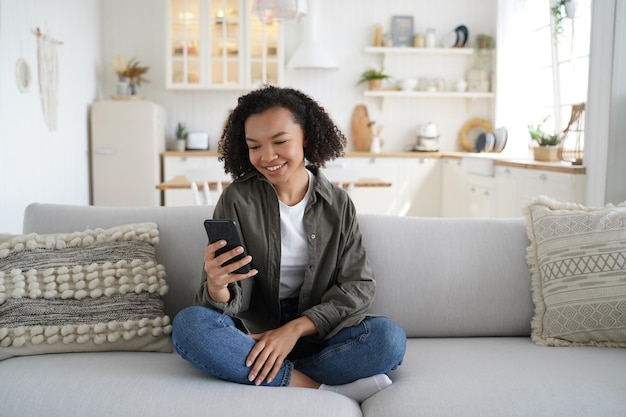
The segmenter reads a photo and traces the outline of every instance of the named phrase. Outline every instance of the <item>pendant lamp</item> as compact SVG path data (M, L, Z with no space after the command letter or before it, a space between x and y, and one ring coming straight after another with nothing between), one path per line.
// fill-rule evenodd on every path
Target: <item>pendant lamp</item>
M262 21L267 22L286 20L296 19L307 14L307 5L306 0L254 0L254 12Z

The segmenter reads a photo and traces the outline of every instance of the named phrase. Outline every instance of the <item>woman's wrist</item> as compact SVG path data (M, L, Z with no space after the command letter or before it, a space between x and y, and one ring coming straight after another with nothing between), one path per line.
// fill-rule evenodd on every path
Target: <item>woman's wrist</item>
M286 325L290 326L294 329L294 333L298 335L299 339L301 337L312 335L317 333L317 329L314 323L310 318L305 316L301 316L287 323Z
M226 303L230 301L231 296L230 291L227 286L220 287L216 288L212 288L207 282L207 288L209 297L215 302Z

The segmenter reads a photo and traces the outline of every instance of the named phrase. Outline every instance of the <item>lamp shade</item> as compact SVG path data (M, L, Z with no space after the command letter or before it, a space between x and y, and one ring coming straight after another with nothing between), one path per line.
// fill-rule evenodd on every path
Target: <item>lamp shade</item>
M301 16L306 15L307 11L307 5L306 0L254 0L254 12L262 21L269 22L274 21L295 19Z

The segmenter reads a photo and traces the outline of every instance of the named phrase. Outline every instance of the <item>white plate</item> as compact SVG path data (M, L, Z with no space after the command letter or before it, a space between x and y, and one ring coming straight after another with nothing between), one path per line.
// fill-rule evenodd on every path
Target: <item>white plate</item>
M443 37L442 42L442 46L445 48L450 48L455 47L458 41L458 32L454 31L448 33Z
M507 142L508 136L508 132L506 128L505 127L501 127L494 130L495 140L494 152L501 152L504 148Z

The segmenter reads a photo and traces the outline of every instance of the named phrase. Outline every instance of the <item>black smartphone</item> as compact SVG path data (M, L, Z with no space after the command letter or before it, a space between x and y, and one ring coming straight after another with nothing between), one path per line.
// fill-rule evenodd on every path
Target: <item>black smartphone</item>
M204 221L204 226L209 240L209 244L221 240L225 240L227 245L215 252L217 256L238 246L244 247L244 252L236 256L223 264L222 266L227 265L243 258L247 255L239 230L235 221L231 220L215 219L209 219ZM250 265L247 264L234 271L234 273L245 274L250 271Z

